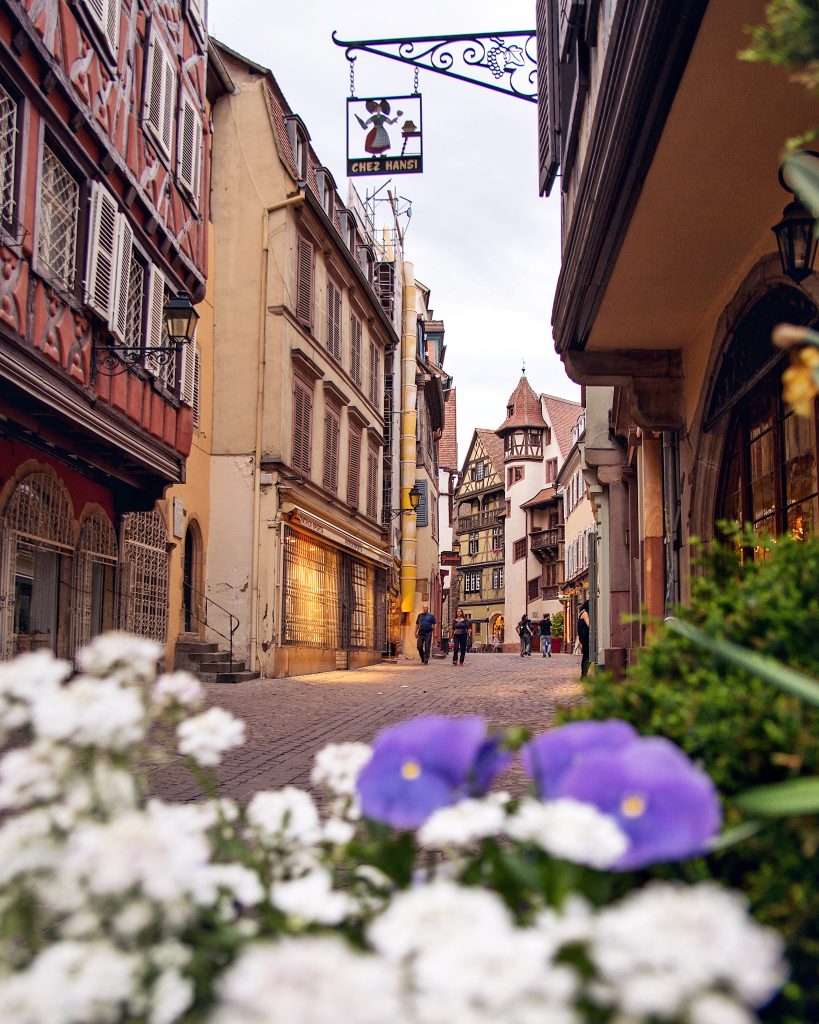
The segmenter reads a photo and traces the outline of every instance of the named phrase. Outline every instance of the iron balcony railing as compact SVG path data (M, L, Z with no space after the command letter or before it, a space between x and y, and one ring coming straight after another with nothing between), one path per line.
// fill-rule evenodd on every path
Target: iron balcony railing
M504 513L504 509L500 507L470 515L463 515L459 516L456 522L456 532L468 532L483 528L497 526Z
M240 625L240 620L225 608L186 582L184 584L187 610L192 617L202 624L209 630L229 643L229 673L233 672L234 655L234 635ZM228 632L223 632L215 627L209 617L214 608L229 620L223 626Z
M532 533L530 547L532 551L544 550L557 547L564 542L564 525L538 531Z

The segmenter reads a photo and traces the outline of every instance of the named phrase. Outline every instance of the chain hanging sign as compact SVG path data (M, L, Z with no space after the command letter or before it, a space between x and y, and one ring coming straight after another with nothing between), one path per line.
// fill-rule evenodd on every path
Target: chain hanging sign
M420 94L372 98L348 98L347 103L347 173L349 177L411 173L420 173L423 169L422 105Z

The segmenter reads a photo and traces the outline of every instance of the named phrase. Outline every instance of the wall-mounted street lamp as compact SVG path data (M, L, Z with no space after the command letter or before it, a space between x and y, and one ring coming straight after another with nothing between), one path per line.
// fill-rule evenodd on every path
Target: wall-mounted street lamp
M163 309L163 321L168 343L159 346L123 345L95 342L94 359L96 371L109 376L116 375L148 358L157 367L166 366L180 353L184 345L189 344L193 339L199 316L186 291L180 291L166 303Z
M398 508L384 509L384 517L386 521L391 521L402 515L410 515L416 512L421 500L422 495L421 490L414 483L408 494L410 509Z
M783 272L796 283L800 282L812 273L817 247L817 238L814 231L815 225L814 219L809 210L803 205L786 179L787 168L784 164L779 173L779 181L783 188L793 194L792 200L784 209L781 221L772 228L776 238ZM802 153L798 156L817 156L811 153Z

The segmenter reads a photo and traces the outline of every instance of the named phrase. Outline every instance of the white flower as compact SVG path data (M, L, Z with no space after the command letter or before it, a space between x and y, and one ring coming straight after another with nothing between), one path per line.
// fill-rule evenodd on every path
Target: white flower
M139 1000L139 960L135 955L123 953L104 941L86 943L62 940L41 952L26 970L0 979L0 1019L7 1024L106 1024L122 1020L124 1008L137 1007Z
M161 971L167 971L176 969L180 970L185 968L192 962L192 954L190 949L178 941L171 939L152 947L149 951L150 962Z
M207 1024L371 1024L400 1023L406 1020L399 1001L398 979L393 969L379 958L355 952L336 937L315 937L288 938L276 944L268 943L249 947L226 973L219 984L221 1003Z
M77 661L81 670L87 674L123 681L147 681L154 677L157 663L164 652L163 646L152 640L139 637L123 632L111 631L94 638L88 646L78 652Z
M349 822L337 817L332 817L324 822L322 830L322 837L325 841L337 846L343 846L350 842L355 833L355 827Z
M288 786L278 790L256 792L247 806L247 820L261 841L266 845L308 846L318 841L320 837L319 815L314 802L308 793L295 787Z
M189 708L194 708L199 706L204 698L205 692L202 683L189 672L180 671L172 673L164 674L159 676L153 688L153 699L158 706L165 706L171 704L176 704Z
M781 939L772 930L761 927L748 916L746 902L739 894L728 892L709 882L687 887L655 882L601 912L596 919L590 952L604 983L614 991L619 1009L634 1016L664 1015L670 1018L680 1013L691 999L714 988L731 990L741 1001L752 1007L762 1005L773 995L784 979Z
M245 723L221 707L213 707L203 713L183 721L177 728L178 748L183 755L189 756L200 765L204 767L215 767L220 763L222 754L226 751L243 744L245 740Z
M123 750L143 739L146 728L146 715L139 690L119 686L107 680L79 677L68 685L38 698L32 710L33 725L38 736L43 739L118 751Z
M0 808L22 808L36 803L54 800L59 793L72 762L71 752L66 748L42 741L36 741L29 746L9 751L0 759Z
M721 993L707 993L694 1000L689 1009L687 1018L688 1024L754 1024L757 1019L733 1000Z
M236 903L244 907L254 906L263 900L264 892L262 884L255 872L241 864L208 864L198 871L192 883L193 897L196 903L202 906L214 906L221 892L227 894Z
M96 803L106 811L118 813L136 807L138 795L137 783L133 775L122 769L116 768L102 760L98 760L94 763L91 779L91 787Z
M15 879L48 870L59 860L60 852L57 840L53 833L52 819L47 810L39 809L7 818L0 826L0 884L5 884Z
M194 807L166 805L153 800L144 811L133 811L122 814L107 823L81 822L68 838L62 872L66 878L75 880L96 896L123 894L138 887L149 898L162 902L177 900L195 886L199 870L209 862L209 847L202 824L202 817Z
M503 808L494 800L466 799L452 806L439 809L432 814L418 831L418 840L421 846L431 849L445 849L449 847L465 847L480 839L498 834L502 828L505 816Z
M559 910L551 908L541 911L535 922L535 926L548 940L553 950L557 951L564 946L588 942L593 934L594 924L594 914L591 906L582 896L573 893L566 898Z
M271 888L270 897L273 904L288 916L308 923L337 924L355 909L353 901L344 893L333 891L329 871L318 869L300 878L276 883Z
M153 987L150 997L150 1012L148 1018L149 1024L172 1024L180 1018L193 1003L195 994L192 981L182 975L175 969L162 971Z
M372 756L372 748L367 744L355 742L329 744L316 754L314 766L310 777L314 785L326 787L332 793L341 796L353 796L356 791L356 782L361 771Z
M154 920L154 912L152 906L147 900L140 899L128 902L115 916L110 923L116 935L124 939L132 939L152 924Z
M511 930L511 918L500 898L492 891L458 886L451 881L438 880L398 893L385 911L369 925L368 936L374 947L390 959L400 959L433 945L442 948L449 944L497 942Z
M41 695L46 695L58 690L63 682L71 673L72 667L69 662L55 659L51 651L38 651L21 655L9 662L0 662L0 724L11 731L27 724L30 719L30 705L37 701Z
M515 840L533 843L552 856L600 869L608 868L619 859L629 846L628 839L613 818L600 812L594 806L569 799L561 799L545 802L526 798L505 825L507 834Z

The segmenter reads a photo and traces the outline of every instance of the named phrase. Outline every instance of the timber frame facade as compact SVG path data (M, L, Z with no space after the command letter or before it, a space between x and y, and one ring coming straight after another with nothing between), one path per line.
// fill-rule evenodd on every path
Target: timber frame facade
M183 481L192 435L192 396L185 392L185 355L163 362L150 353L164 342L163 308L168 295L184 289L197 301L203 297L206 272L208 149L204 115L207 38L199 0L169 4L153 0L79 0L42 5L32 0L9 0L0 7L0 501L0 658L40 645L67 657L99 630L117 624L164 640L166 631L167 529L153 504L168 485ZM114 376L99 372L100 356L112 342L144 350L144 357Z

